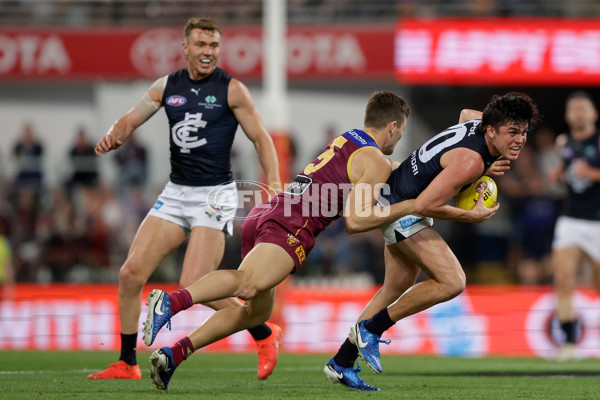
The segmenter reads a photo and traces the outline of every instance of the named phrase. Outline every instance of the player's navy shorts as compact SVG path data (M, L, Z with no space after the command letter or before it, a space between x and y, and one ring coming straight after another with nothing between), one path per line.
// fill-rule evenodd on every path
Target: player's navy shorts
M292 212L291 215L284 215L284 209L289 214L290 210L286 208L280 203L274 206L273 210L256 207L253 208L245 219L241 229L241 241L242 259L259 243L270 243L275 244L284 249L292 258L295 264L294 273L300 265L306 258L314 246L315 238L311 228L309 218L303 216L299 213Z

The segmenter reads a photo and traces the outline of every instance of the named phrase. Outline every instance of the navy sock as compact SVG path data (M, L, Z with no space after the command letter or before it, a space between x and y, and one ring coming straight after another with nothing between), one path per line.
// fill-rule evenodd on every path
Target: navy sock
M566 343L573 344L576 342L577 337L577 320L572 320L574 321L569 321L561 323L561 328L564 332L566 336Z
M137 365L136 353L137 333L131 334L125 334L121 333L121 351L119 360L123 360L126 363L130 365Z
M382 310L375 314L372 318L367 320L364 325L366 329L375 334L380 336L388 329L396 323L391 320L387 308L383 308Z
M346 339L339 349L337 354L333 357L336 364L342 367L346 368L353 367L356 360L358 356L358 350L356 345L352 344L348 338Z
M256 341L265 339L271 335L272 331L267 324L264 323L254 328L249 328L248 331Z

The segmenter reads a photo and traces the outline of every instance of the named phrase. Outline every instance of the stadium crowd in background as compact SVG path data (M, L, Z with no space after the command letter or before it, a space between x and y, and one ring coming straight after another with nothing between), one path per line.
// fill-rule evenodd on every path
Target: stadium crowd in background
M71 193L67 190L73 175L65 174L62 183L51 187L42 181L39 193L27 185L21 185L17 169L2 168L0 183L0 233L6 237L11 247L15 277L18 282L117 282L120 265L127 256L128 246L157 193L145 180L148 162L142 134L136 142L127 142L120 150L132 154L119 177L128 183L109 186L100 172L97 183L90 186L76 186ZM525 151L505 176L497 179L501 207L496 216L479 225L442 221L436 222L437 229L454 251L466 270L469 283L488 283L551 284L553 280L550 258L552 230L566 192L565 183L548 181L546 172L560 161L554 143L557 132L551 127L543 126L531 134ZM297 284L365 285L383 282L383 239L377 231L348 236L342 226L335 222L322 236L294 279ZM184 246L167 258L150 280L176 281L179 275L178 266L183 256ZM222 267L233 268L239 263L240 249L239 235L235 234L228 239ZM18 143L7 143L0 155L2 165L19 162L19 156L10 152ZM589 268L578 270L577 282L592 282ZM65 159L70 171L75 173L76 167L70 164L69 148L64 148ZM245 177L244 166L234 163L234 175ZM21 135L26 135L28 121L24 121ZM472 251L472 243L477 243L477 251ZM37 139L38 145L43 148L43 141Z
M209 15L225 24L238 24L257 23L262 17L263 0L236 1L232 0L215 2L211 0L163 0L147 1L139 0L89 1L51 0L14 0L0 2L0 24L67 25L77 26L106 25L140 25L145 24L178 25L187 19L190 14ZM425 1L409 0L291 0L287 3L289 23L296 24L359 22L386 22L393 23L397 18L416 17L471 17L546 16L591 17L600 15L600 8L596 2L587 0L551 1L485 0L429 0Z

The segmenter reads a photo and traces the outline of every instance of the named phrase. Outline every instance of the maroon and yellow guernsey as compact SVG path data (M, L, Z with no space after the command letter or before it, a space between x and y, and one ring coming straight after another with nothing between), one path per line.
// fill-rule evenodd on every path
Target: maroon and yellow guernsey
M374 138L362 130L353 129L333 139L322 153L314 160L290 183L285 192L279 194L268 203L255 207L246 218L242 230L242 255L247 254L256 243L265 242L277 244L290 253L298 267L314 246L314 238L334 220L343 215L344 203L354 183L350 171L351 160L359 152L368 148L380 149Z

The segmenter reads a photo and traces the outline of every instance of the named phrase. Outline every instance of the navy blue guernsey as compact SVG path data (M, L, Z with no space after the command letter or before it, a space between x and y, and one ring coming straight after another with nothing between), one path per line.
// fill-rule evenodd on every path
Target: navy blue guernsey
M232 77L218 66L211 75L203 79L195 81L190 78L187 69L181 69L167 76L162 105L165 109L170 124L170 154L171 170L170 179L173 183L190 186L210 186L229 182L232 178L230 159L232 146L238 123L228 104L228 87Z
M446 129L429 140L402 162L400 166L393 171L388 181L390 188L390 195L382 194L391 204L417 197L443 169L440 160L443 154L455 148L468 148L480 154L484 163L484 172L498 159L490 154L484 136L476 131L481 120L472 120L464 123L455 125Z
M573 162L576 160L583 160L592 167L596 168L600 168L600 151L599 147L600 135L600 130L597 130L592 136L582 141L576 141L570 137L560 153L563 160L565 168L565 178L568 184L569 189L567 198L564 204L563 214L570 217L589 220L600 220L600 182L596 182L588 179L577 177L573 174Z

